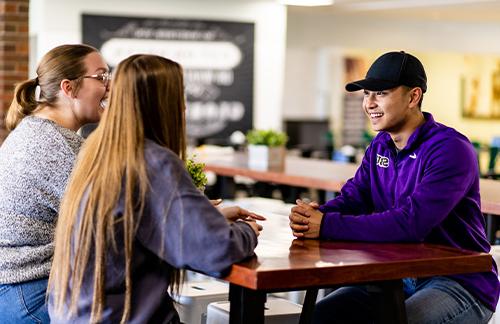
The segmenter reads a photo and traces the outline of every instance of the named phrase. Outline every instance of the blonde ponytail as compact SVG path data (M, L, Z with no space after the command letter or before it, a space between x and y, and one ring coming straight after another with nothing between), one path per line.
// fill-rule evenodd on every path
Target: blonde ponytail
M27 80L17 85L15 89L14 98L8 110L5 121L7 129L10 131L14 129L20 122L23 118L29 115L37 108L38 104L35 95L36 88L38 85L38 78Z

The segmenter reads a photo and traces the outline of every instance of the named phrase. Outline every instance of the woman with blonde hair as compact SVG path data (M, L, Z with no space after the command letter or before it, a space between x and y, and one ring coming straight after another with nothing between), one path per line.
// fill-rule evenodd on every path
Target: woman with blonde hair
M49 312L53 323L71 322L136 323L179 323L179 318L168 292L179 286L181 267L220 275L234 263L252 255L261 227L252 220L264 218L239 208L217 210L195 187L184 166L185 146L185 110L182 69L179 64L162 57L151 55L133 55L120 63L115 71L109 104L98 127L88 138L79 156L62 204L55 240L55 252L49 283Z
M42 59L37 69L35 78L20 83L15 90L15 96L6 116L6 125L11 131L0 148L0 323L48 323L49 319L45 299L47 284L54 248L53 239L60 203L82 139L76 132L83 124L99 121L101 106L108 94L108 68L101 56L95 48L84 45L62 45L51 50Z

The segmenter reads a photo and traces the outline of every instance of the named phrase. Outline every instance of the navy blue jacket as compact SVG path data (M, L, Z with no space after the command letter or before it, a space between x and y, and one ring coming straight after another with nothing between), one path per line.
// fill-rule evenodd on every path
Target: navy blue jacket
M235 222L229 225L225 218L195 187L181 160L174 153L148 140L145 144L145 156L150 185L144 212L141 217L134 244L134 253L132 263L132 312L129 323L176 323L180 321L167 290L170 285L167 274L173 268L190 268L214 275L220 275L234 263L252 255L258 239L251 227L243 222ZM110 248L107 256L105 293L106 302L101 323L119 323L123 312L125 292L124 279L125 271L124 267L123 234L119 229L115 234L118 250ZM90 266L86 273L78 302L77 315L69 319L56 317L49 298L49 311L52 323L89 323L92 300L92 270ZM116 208L117 217L123 214L124 207L122 195Z

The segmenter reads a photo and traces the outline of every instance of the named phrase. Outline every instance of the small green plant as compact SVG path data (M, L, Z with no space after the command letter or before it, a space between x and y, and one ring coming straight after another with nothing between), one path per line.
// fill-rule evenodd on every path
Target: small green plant
M203 192L207 183L207 177L203 170L204 170L205 164L203 163L198 163L194 161L194 156L192 157L187 159L186 162L186 168L192 179L194 184L199 190Z
M257 145L263 145L273 147L281 146L286 144L288 137L284 132L280 132L272 130L258 130L254 129L249 131L246 135L246 139L248 144Z

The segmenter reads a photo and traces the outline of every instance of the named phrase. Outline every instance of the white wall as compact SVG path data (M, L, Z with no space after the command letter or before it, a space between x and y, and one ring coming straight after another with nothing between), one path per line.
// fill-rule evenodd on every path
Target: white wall
M286 8L273 2L234 0L230 1L216 0L31 0L30 5L30 33L33 45L31 49L32 53L31 72L43 54L55 46L66 43L76 43L81 42L81 13L105 15L151 17L171 17L251 22L255 22L254 91L254 126L261 128L271 128L280 129L282 116L281 117L286 31Z
M329 116L337 134L342 126L338 124L341 117L341 102L339 98L344 92L344 81L342 76L343 68L340 58L346 54L356 52L374 57L371 61L383 52L391 50L405 50L420 56L428 72L429 90L424 99L424 109L434 113L438 121L456 128L471 138L488 143L493 135L500 136L500 120L474 120L462 118L459 103L459 77L463 69L459 56L467 53L480 56L496 56L500 59L500 22L470 22L384 18L366 15L362 16L329 14L312 14L304 12L289 11L287 23L287 51L286 76L299 74L302 80L318 80L316 55L326 49L331 50L331 58L330 71L335 70L330 81L331 95ZM292 103L292 109L284 109L284 118L295 118L296 112L300 110L303 118L313 118L318 114L308 105L303 103L305 97L308 102L314 102L318 89L314 82L303 86L301 93L286 79L284 94L286 102Z
M328 46L340 46L348 48L389 49L402 49L422 51L434 51L488 53L500 53L500 23L484 22L466 22L434 20L420 20L400 19L364 16L344 15L318 15L290 13L288 19L287 46L313 48Z
M32 68L46 51L59 44L81 42L81 13L140 16L192 18L255 22L254 125L259 128L280 128L282 118L332 118L332 125L339 129L341 97L343 91L342 56L354 49L371 54L391 50L403 49L412 52L429 54L436 53L438 59L446 59L446 54L459 54L468 53L500 55L500 22L468 22L390 18L341 14L315 14L290 10L286 15L286 8L271 1L231 0L68 0L31 0L30 5L30 31L32 39ZM461 130L471 137L487 142L492 135L498 135L499 121L472 121L462 119L458 110L454 82L451 88L440 82L435 83L441 87L430 86L425 105L432 108L441 121ZM432 72L436 67L453 71L451 62L440 63L431 58L427 61L430 83L436 74Z

